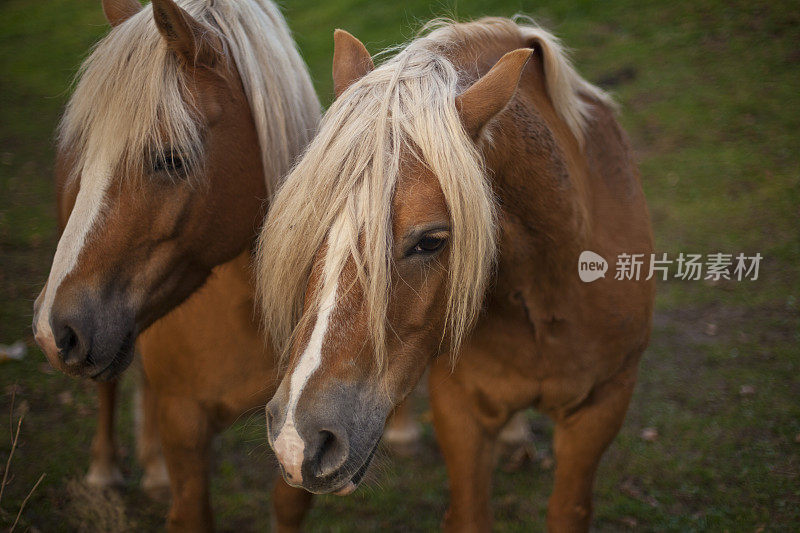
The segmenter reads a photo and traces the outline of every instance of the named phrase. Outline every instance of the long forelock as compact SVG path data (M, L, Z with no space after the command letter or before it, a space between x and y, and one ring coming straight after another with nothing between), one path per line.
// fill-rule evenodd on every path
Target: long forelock
M203 159L202 119L189 97L192 80L159 33L153 18L152 7L148 5L111 31L94 48L78 72L76 86L59 126L58 137L60 148L77 155L72 176L78 176L91 161L102 160L121 165L124 175L140 175L152 161L170 151L180 152L184 164L191 170L200 169ZM225 49L220 55L229 59L239 72L257 129L268 191L272 191L313 134L320 110L309 76L280 12L269 0L178 0L179 6L219 35Z
M340 273L348 257L353 257L369 315L369 329L379 364L384 366L387 329L386 312L389 296L392 245L391 218L392 199L404 156L418 156L438 178L450 212L452 230L447 322L452 347L457 348L478 313L487 279L496 253L496 238L494 202L478 151L463 129L454 102L460 88L457 69L429 41L417 40L346 90L333 104L321 124L320 132L276 196L261 237L259 258L261 299L267 326L279 348L287 350L292 332L302 314L307 277L317 252L333 223L346 225L350 233L349 250L335 259L336 264L326 266ZM317 309L319 302L313 302L309 309Z
M187 82L174 54L169 53L155 26L151 8L145 8L124 23L115 28L97 44L79 70L75 89L60 123L58 135L60 147L76 155L73 176L79 176L92 161L97 160L123 164L125 174L140 174L151 157L156 156L168 147L181 151L185 162L192 169L200 160L201 141L197 113L186 101Z

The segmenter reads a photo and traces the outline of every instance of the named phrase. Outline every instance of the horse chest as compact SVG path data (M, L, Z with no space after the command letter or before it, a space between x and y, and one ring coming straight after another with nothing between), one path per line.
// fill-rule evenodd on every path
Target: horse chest
M253 318L251 289L241 279L246 279L239 264L232 262L222 268L218 268L203 288L178 308L158 321L140 336L139 345L148 378L160 393L191 399L205 406L210 416L223 426L244 411L267 401L274 391L276 384L274 354L267 347Z
M495 385L513 389L514 403L529 405L533 404L542 411L551 412L569 410L578 405L588 396L596 385L614 374L621 364L622 356L615 346L609 346L604 343L595 328L583 322L578 314L560 318L544 314L527 302L522 292L513 290L500 299L496 295L489 303L486 313L473 334L471 344L477 348L467 355L482 374L494 376Z

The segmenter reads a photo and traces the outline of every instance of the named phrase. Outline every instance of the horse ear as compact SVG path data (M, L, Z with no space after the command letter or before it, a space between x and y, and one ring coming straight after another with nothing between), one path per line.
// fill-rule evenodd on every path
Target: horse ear
M123 22L138 12L141 8L141 4L136 0L102 0L102 7L106 18L113 28L115 27Z
M212 68L216 63L221 49L221 43L213 31L194 18L172 0L153 0L152 5L154 18L159 31L165 39L169 47L181 56L190 65L200 65Z
M456 98L456 106L467 133L474 139L478 138L483 128L490 120L504 109L515 93L523 70L533 52L533 49L519 49L507 53L483 76Z
M339 29L335 29L334 36L333 77L335 97L339 97L349 86L374 69L372 58L361 41L346 31Z

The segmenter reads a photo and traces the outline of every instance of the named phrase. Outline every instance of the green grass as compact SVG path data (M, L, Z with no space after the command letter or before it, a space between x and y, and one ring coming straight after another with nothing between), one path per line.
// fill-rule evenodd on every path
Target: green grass
M444 14L468 17L529 12L558 33L573 50L578 68L592 81L608 80L622 105L621 119L637 149L659 251L761 253L764 257L759 281L707 283L669 281L660 285L652 343L642 362L639 382L625 426L604 459L597 477L595 527L602 532L633 528L648 531L796 531L800 522L800 270L800 133L800 12L792 2L609 2L555 0L541 5L508 0L446 2L353 0L299 0L283 6L324 103L331 100L332 29L341 26L361 38L372 52L410 38L421 21ZM148 530L161 526L166 507L143 496L135 482L142 473L134 462L128 383L119 423L125 471L131 481L121 495L87 496L70 481L81 478L87 465L96 402L90 385L45 372L44 359L33 346L29 326L32 301L46 277L55 243L51 137L77 64L106 29L97 0L4 1L0 11L0 344L25 338L32 351L24 362L0 363L0 413L10 413L11 395L16 390L14 417L26 412L0 514L0 525L7 526L40 474L48 474L27 505L21 525L47 531L110 527L96 518L103 508L125 508L117 527ZM446 508L445 473L428 424L423 449L413 458L380 457L367 485L350 498L320 497L308 520L309 531L435 530ZM254 415L218 439L213 490L218 525L223 531L267 529L272 460L265 442L263 418ZM493 491L497 531L541 530L553 471L536 462L512 472L498 471ZM543 418L532 415L539 451L547 455L551 428ZM0 463L6 464L12 429L0 422ZM657 428L658 438L652 443L639 438L643 427ZM754 394L741 394L742 385L753 386Z

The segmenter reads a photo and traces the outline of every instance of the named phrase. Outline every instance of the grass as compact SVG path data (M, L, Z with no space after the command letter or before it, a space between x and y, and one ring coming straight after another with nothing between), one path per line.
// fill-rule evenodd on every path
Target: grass
M342 27L360 37L372 52L410 38L419 22L444 13L465 17L529 12L559 34L575 51L576 64L589 80L605 82L624 106L620 117L637 149L659 250L671 253L760 252L764 258L758 281L717 283L667 281L660 285L653 338L641 366L640 379L626 423L601 465L596 484L596 529L660 531L796 531L800 520L800 270L799 214L800 196L800 13L791 2L641 1L594 2L554 0L542 6L511 0L469 0L456 3L296 0L283 6L324 103L331 100L332 29ZM146 497L134 483L142 473L134 461L129 383L119 421L123 466L131 482L121 493L95 494L76 483L86 470L96 402L92 386L50 372L32 342L29 325L32 301L46 277L55 243L51 137L75 67L106 28L97 0L4 1L0 11L0 344L24 338L32 350L25 360L0 365L0 413L9 413L12 394L16 394L14 418L26 413L3 500L0 525L8 526L39 476L48 474L25 507L20 526L44 531L158 529L167 507ZM437 528L446 507L445 473L427 421L423 449L410 459L384 455L370 474L370 482L350 498L319 497L307 523L310 531L425 531ZM218 527L225 532L268 529L268 485L274 470L260 415L242 421L218 439L213 492ZM498 532L541 529L553 472L544 461L496 475L493 498ZM538 449L547 455L551 428L545 419L531 414ZM0 464L5 464L14 429L3 422L0 426ZM639 438L644 427L657 429L654 442ZM417 408L422 419L427 408L422 398Z

